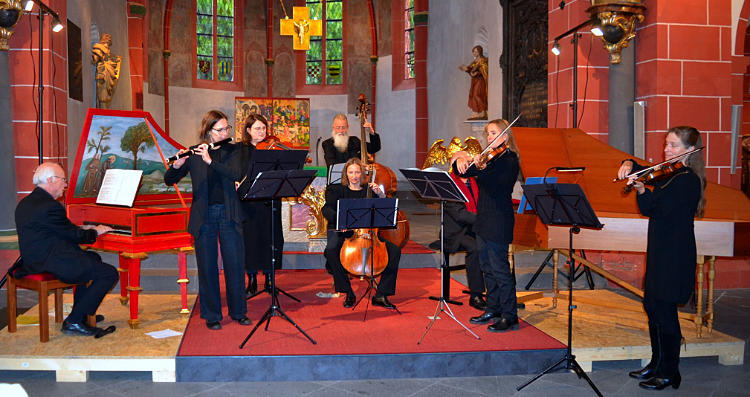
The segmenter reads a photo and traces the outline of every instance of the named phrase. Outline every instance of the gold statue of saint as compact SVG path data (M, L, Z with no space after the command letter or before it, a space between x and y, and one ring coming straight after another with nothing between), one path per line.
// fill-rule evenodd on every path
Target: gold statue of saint
M111 54L110 47L112 43L111 35L104 33L99 42L93 45L92 52L92 62L96 67L97 103L97 107L102 108L109 108L117 83L119 79L121 63L121 57Z
M462 64L459 69L467 73L471 76L471 81L468 99L468 105L474 113L468 120L486 120L487 116L488 102L487 98L488 92L488 59L483 54L483 48L479 45L473 47L472 52L474 56L474 61L467 66Z

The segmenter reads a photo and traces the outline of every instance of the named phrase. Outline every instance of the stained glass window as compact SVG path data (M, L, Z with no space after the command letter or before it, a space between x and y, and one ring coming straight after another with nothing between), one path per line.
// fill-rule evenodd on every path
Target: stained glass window
M415 78L414 63L414 0L404 0L404 74L404 79L411 79Z
M196 74L198 79L225 82L234 82L234 37L235 33L234 6L234 0L196 0Z
M310 10L310 19L323 21L323 36L311 36L310 43L310 48L306 53L306 85L341 85L343 81L343 0L307 0L306 5Z

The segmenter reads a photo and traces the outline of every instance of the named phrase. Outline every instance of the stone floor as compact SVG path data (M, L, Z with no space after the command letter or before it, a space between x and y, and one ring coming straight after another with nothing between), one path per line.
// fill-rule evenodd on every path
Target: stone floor
M91 372L87 383L57 383L53 372L15 371L0 371L0 382L21 384L30 396L161 396L275 396L466 396L570 396L595 395L588 384L573 373L560 371L545 375L521 391L516 391L516 387L530 379L534 375L520 376L473 377L466 373L457 373L451 378L339 381L307 382L260 382L242 383L238 382L186 383L152 383L150 373L138 372ZM750 396L750 356L746 347L744 366L721 366L715 358L686 358L681 361L682 384L679 390L670 389L662 391L662 395L699 396ZM750 342L750 289L717 291L715 299L716 318L715 329ZM627 371L641 367L638 360L609 362L595 362L589 377L605 396L627 396L652 395L656 393L640 389L635 381L627 376ZM412 202L410 212L412 239L426 245L436 237L437 211ZM6 308L5 289L0 294L0 329L6 325ZM20 298L19 307L31 307L33 300Z

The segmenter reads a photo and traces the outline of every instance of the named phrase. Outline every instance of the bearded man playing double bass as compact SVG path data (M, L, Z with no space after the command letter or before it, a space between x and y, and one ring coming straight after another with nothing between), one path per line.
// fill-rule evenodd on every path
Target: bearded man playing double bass
M334 116L332 127L331 137L323 141L322 146L327 167L339 163L344 163L351 158L361 158L361 143L359 138L354 136L349 136L349 126L347 116L341 113ZM369 122L365 121L363 126L369 130L370 134L370 142L367 142L367 152L371 154L378 152L381 148L380 136L373 130Z
M330 184L326 190L326 203L322 210L323 214L328 221L329 228L327 236L327 244L324 254L331 268L336 292L347 293L343 306L347 308L354 306L356 297L351 286L348 273L342 264L340 255L345 239L352 235L353 231L339 232L334 230L337 216L337 205L339 199L351 199L366 198L368 188L379 197L386 197L383 191L376 183L363 184L362 175L362 167L360 159L355 157L348 160L344 166L340 185ZM387 297L395 294L396 281L401 252L399 247L388 241L384 241L387 252L388 262L382 273L375 295L371 301L373 305L395 310L396 306L391 303Z

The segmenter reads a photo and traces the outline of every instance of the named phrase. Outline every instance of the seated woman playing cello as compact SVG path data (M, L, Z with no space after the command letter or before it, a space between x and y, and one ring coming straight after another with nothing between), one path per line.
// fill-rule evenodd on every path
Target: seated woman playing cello
M339 199L349 199L366 198L368 189L380 197L386 196L381 188L375 183L363 184L362 177L362 168L361 161L357 158L352 158L347 161L342 172L341 185L329 185L326 190L326 203L322 210L323 214L328 221L329 228L327 236L327 246L324 253L333 274L335 290L347 294L343 306L348 308L354 306L356 298L351 286L347 271L342 263L340 254L346 238L354 235L352 231L339 232L334 230L337 216L337 204ZM382 273L375 295L372 299L372 304L390 309L397 309L386 297L395 294L396 281L401 251L399 247L387 241L378 241L377 244L384 244L387 251L387 264Z

